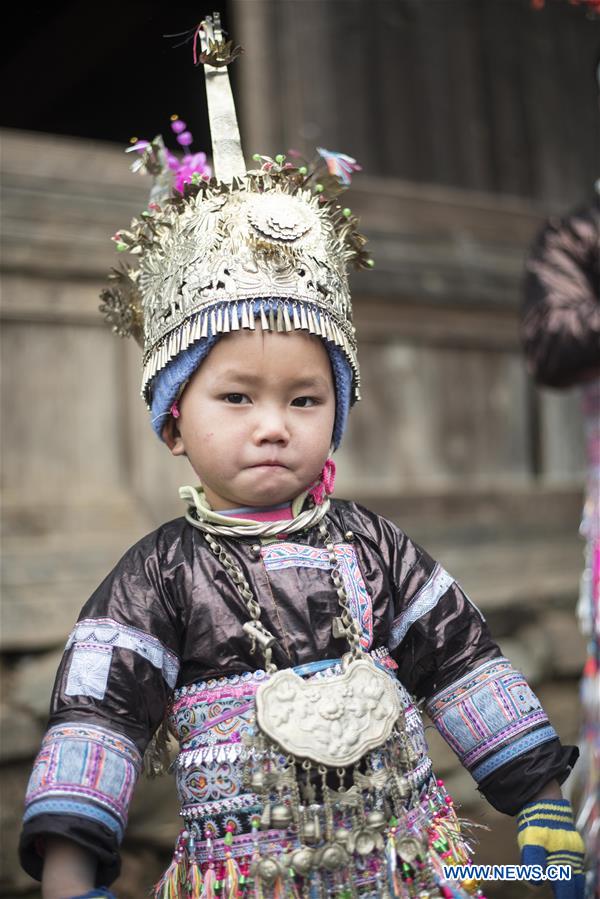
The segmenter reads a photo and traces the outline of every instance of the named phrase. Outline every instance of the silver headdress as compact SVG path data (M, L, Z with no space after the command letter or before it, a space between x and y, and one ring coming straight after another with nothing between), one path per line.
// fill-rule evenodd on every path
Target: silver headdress
M214 177L194 173L179 192L172 190L165 148L161 138L145 144L135 167L154 176L155 184L148 209L128 229L117 233L117 248L139 255L139 267L113 270L113 285L103 292L101 310L116 333L135 336L144 348L142 392L148 404L151 400L153 379L169 362L194 343L212 335L252 327L259 316L263 328L284 331L302 329L319 336L342 349L352 369L352 402L360 397L360 379L347 273L349 261L362 268L372 265L364 249L365 240L357 230L357 219L337 202L339 194L349 182L349 171L360 169L350 157L319 149L319 169L284 157L254 156L260 167L246 172L227 67L241 51L223 39L218 14L205 20L199 27L212 138Z

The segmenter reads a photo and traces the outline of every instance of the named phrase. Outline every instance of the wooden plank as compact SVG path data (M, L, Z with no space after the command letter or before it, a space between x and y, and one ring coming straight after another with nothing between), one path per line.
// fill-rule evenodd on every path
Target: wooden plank
M105 488L120 482L122 471L118 448L113 438L115 411L121 396L116 358L119 347L112 335L97 330L66 325L59 328L6 322L1 333L3 366L2 398L3 420L11 422L4 435L2 485L9 489L17 484L24 495L40 504L78 495L79 491L100 493Z
M336 494L354 496L367 507L404 527L417 541L434 540L436 545L447 546L451 543L474 545L497 539L521 541L555 539L569 534L580 544L577 534L583 498L581 485L537 484L478 484L468 481L454 488L436 489L432 486L425 489L408 484L399 493L383 492L368 492L345 481L343 468L336 484Z
M537 390L539 400L540 430L541 475L546 481L562 483L570 481L581 482L586 470L584 423L579 392L576 388L566 391Z
M520 325L516 311L511 308L478 309L474 308L442 306L426 302L421 298L413 297L411 302L403 302L396 295L385 301L380 297L361 292L355 296L353 307L354 320L360 345L365 341L386 343L391 340L400 340L412 344L416 343L434 346L460 348L482 348L518 352L520 347Z
M457 9L456 4L446 4L449 10L455 8L456 14L452 16L447 41L450 51L451 96L449 104L453 125L453 140L456 146L457 180L452 183L460 184L471 190L494 190L490 152L490 132L487 126L488 109L482 72L486 63L486 49L482 40L482 18L485 5L476 0L470 0Z
M526 375L519 355L411 346L398 340L384 345L363 343L361 349L364 403L358 405L352 416L342 458L347 476L368 492L398 492L410 485L426 490L465 483L479 484L483 487L494 482L527 482L530 470L530 454L526 399Z
M232 33L236 42L246 48L253 48L237 62L237 81L236 106L240 119L243 145L247 158L256 152L268 155L276 153L284 145L281 95L279 76L283 60L279 37L281 29L278 24L282 4L269 0L253 0L252 4L244 0L231 0L231 14L234 24Z
M61 325L70 323L94 327L100 326L109 330L98 310L101 284L95 280L89 281L53 279L45 279L14 274L4 274L2 281L2 304L0 308L0 321L28 321Z
M197 484L198 479L185 457L172 457L167 447L153 432L150 414L139 394L140 377L140 364L139 353L134 345L126 347L126 368L123 380L126 389L121 433L124 441L126 458L127 483L134 496L138 498L150 520L157 524L185 513L185 506L179 498L178 487L184 484Z

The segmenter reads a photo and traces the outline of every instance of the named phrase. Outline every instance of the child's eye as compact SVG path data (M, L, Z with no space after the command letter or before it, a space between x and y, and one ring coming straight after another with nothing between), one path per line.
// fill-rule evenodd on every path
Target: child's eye
M230 393L223 396L226 403L238 405L249 403L250 401L247 395L240 393Z
M306 396L302 396L294 399L290 405L303 408L314 406L319 402L314 397Z

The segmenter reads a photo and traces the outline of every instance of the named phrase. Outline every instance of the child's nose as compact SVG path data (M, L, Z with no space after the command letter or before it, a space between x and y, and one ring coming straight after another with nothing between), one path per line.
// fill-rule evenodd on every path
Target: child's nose
M263 407L257 410L257 416L255 428L255 439L257 443L281 443L286 444L289 440L289 432L286 417L283 411L273 407Z

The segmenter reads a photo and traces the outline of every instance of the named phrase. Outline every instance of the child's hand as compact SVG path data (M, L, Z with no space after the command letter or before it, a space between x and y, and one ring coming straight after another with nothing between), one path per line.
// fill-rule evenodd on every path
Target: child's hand
M571 880L552 880L551 884L555 899L584 899L584 891L585 877L583 871L583 864L585 849L583 841L575 827L571 805L569 800L548 798L529 803L522 808L518 815L518 844L521 851L521 862L525 865L539 865L543 871L550 865L571 865Z
M113 893L106 888L100 887L101 888L96 888L82 895L70 897L70 899L116 899Z

